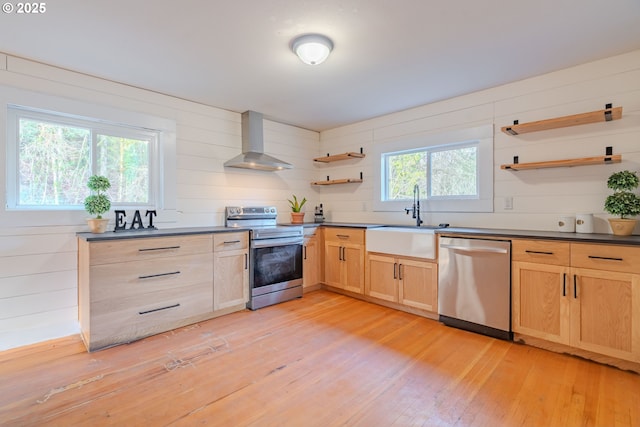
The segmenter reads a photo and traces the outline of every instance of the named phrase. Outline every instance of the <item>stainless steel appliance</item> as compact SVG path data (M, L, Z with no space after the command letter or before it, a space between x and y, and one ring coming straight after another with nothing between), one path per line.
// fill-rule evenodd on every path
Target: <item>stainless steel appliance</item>
M277 209L272 206L244 207L231 206L225 208L225 223L227 227L241 227L250 229L250 249L249 264L250 300L246 307L253 310L296 298L302 297L302 270L303 226L277 226Z
M438 298L439 320L447 325L464 329L503 339L511 340L513 335L511 329L511 268L511 241L483 240L479 239L440 237L438 261L439 274L438 283Z

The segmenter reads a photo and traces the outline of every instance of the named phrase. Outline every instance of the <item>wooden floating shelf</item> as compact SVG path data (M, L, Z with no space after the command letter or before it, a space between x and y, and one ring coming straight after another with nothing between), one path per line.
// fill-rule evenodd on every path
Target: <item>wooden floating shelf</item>
M515 120L513 125L501 127L501 131L509 135L518 135L526 133L541 131L560 128L593 123L606 121L619 120L622 116L622 107L611 108L611 104L607 104L606 109L585 113L531 122L520 124Z
M603 156L572 159L560 160L537 162L505 164L501 165L501 169L515 171L533 169L564 167L604 164L620 163L622 159L622 155L607 155Z
M312 159L317 162L327 163L335 161L345 160L355 158L364 158L365 154L361 152L349 152L340 154L333 155L329 155Z
M359 183L363 182L363 179L359 178L347 178L345 179L339 179L320 181L313 182L310 184L315 185L331 185L338 184L355 183Z

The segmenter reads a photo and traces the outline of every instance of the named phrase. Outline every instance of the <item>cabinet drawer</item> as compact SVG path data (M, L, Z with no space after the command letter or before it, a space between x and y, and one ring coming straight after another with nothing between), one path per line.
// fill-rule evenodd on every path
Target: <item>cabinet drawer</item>
M324 235L325 241L347 242L357 244L364 244L365 229L339 228L324 228Z
M193 285L178 289L168 289L156 293L153 299L140 300L133 303L125 299L121 301L105 301L92 304L91 325L91 351L111 345L128 342L147 336L173 329L187 324L189 318L212 312L213 308L213 289L210 283Z
M581 244L575 243L571 245L571 266L602 270L631 273L640 273L640 247L612 245L588 244Z
M246 249L248 246L248 232L232 232L228 233L227 232L223 233L218 233L214 234L213 239L213 249L215 252L222 251L227 251L241 249Z
M130 261L113 265L109 264L95 266L91 267L91 291L92 311L94 303L108 300L124 308L148 301L153 303L158 293L169 291L185 292L183 288L198 283L207 283L213 288L213 254L201 254L149 260L145 261Z
M201 235L166 237L148 238L135 238L123 240L114 240L99 242L93 242L89 245L90 251L90 265L94 265L114 263L139 260L145 260L166 257L203 253L211 253L212 239L212 234L205 234Z
M570 250L571 244L568 242L562 242L539 240L522 240L514 239L512 242L512 260L555 265L563 265L568 266L570 261Z

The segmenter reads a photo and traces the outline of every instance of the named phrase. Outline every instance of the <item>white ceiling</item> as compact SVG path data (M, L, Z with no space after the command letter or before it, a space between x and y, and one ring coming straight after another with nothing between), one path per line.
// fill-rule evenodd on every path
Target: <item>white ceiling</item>
M46 12L39 15L0 14L0 51L119 82L234 111L255 110L274 120L314 130L324 130L634 50L640 49L640 0L200 0L54 0L46 2ZM311 67L300 62L288 48L292 38L303 33L322 33L334 40L334 52L324 64Z

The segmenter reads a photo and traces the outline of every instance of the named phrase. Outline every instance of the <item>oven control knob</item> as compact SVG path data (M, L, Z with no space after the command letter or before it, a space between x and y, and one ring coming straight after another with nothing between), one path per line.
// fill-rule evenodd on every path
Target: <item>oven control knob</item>
M270 213L275 214L276 212L276 211L275 207L271 207L270 209Z

